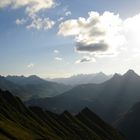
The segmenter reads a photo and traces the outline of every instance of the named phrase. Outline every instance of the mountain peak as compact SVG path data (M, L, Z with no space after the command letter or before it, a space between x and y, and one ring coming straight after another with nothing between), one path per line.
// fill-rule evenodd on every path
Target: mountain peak
M135 73L135 71L131 69L130 69L125 73Z
M92 115L90 114L94 115L93 114L96 116L94 112L93 112L87 107L86 107L80 112L87 115Z
M117 73L115 73L111 80L119 80L124 78L131 79L135 79L139 78L139 76L134 70L130 69L131 70L128 70L125 74L121 75Z
M115 73L112 78L113 80L116 79L120 78L122 76L120 74L116 73Z
M104 73L102 72L100 72L96 74L98 75L96 76L108 76Z
M93 112L87 107L86 107L80 112Z
M140 76L133 70L131 69L127 71L124 75L125 76Z

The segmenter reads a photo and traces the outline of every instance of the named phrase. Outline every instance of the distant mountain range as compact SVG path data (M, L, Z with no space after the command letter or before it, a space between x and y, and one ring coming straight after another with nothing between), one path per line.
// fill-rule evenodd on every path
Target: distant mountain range
M36 98L51 97L62 93L71 89L73 87L66 85L53 82L45 81L47 80L41 79L41 78L34 75L28 77L20 76L8 76L6 77L0 76L0 87L1 89L10 91L23 100L26 100Z
M69 85L78 85L85 84L94 83L98 84L104 82L108 80L113 76L111 75L107 75L101 72L100 73L92 74L81 74L73 76L66 78L59 78L49 79L51 78L46 79L46 80L54 82L61 83Z
M5 92L0 90L0 140L124 140L124 137L115 129L106 123L102 120L94 113L87 108L83 109L79 114L75 116L70 114L68 111L64 111L62 114L58 115L54 113L52 113L48 111L43 111L41 108L37 107L33 107L27 108L18 97L13 96L10 92L6 91Z
M69 90L75 86L82 83L99 83L109 79L112 76L106 76L106 75L102 73L97 73L99 74L80 75L71 77L69 78L59 80L61 81L55 79L51 79L45 80L35 75L32 75L28 77L22 76L10 76L10 75L6 77L2 76L0 76L0 87L1 89L10 91L23 100L26 101L30 99L36 99L40 98L51 97L62 94L63 93ZM51 81L48 81L49 80Z
M115 74L112 78L105 82L100 84L85 84L77 86L70 90L60 95L50 98L31 100L27 102L27 105L34 105L42 107L42 108L50 110L54 112L62 112L66 110L70 111L71 113L75 113L79 112L82 108L86 106L97 113L98 114L105 120L112 123L113 122L119 118L120 115L129 110L129 108L137 102L140 101L140 76L136 74L133 70L129 70L123 75Z
M29 96L28 93L24 87L23 89L23 87L8 80L6 77L0 76L0 87L1 89L11 91L13 94L14 92L14 95L18 96L22 99L30 98L30 94Z

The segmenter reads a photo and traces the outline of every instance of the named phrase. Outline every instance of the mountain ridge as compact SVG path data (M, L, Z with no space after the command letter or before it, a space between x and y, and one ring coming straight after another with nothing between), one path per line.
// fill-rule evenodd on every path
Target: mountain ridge
M86 140L107 140L105 139L112 140L125 140L125 138L114 128L99 119L99 117L94 114L91 115L101 121L95 123L94 119L89 121L93 123L92 124L96 123L96 128L101 129L101 123L105 128L106 126L106 130L99 133L89 125L87 121L85 124L84 120L77 119L79 118L73 115L72 115L67 111L59 115L44 110L38 107L31 107L27 108L18 97L13 96L9 91L4 91L0 90L0 139L5 140L10 140L8 139L15 140L28 140L26 139L33 140L48 140L46 139L53 140ZM88 113L87 116L85 113L85 118L88 117Z
M51 81L65 84L70 85L78 85L82 84L95 83L101 83L111 78L113 76L111 75L107 75L102 72L98 72L100 73L90 74L82 74L74 75L70 77L64 78L54 78L50 79L50 78L45 79Z
M0 79L0 88L4 90L8 90L15 94L15 95L19 97L23 100L28 100L32 98L36 98L47 97L54 96L62 93L72 88L70 87L72 86L68 86L63 84L59 84L54 82L50 82L40 78L41 77L35 76L37 75L33 75L28 77L20 76L9 76L5 77L1 76Z
M55 112L63 112L64 110L68 110L73 113L78 112L79 112L81 108L87 106L106 120L106 121L111 122L115 121L123 112L128 110L134 103L140 100L140 93L139 95L140 89L140 76L137 75L134 71L130 70L123 75L120 75L116 74L110 79L100 84L85 84L77 86L66 92L60 95L56 96L52 98L47 98L35 100L31 100L26 104L29 105L34 105L42 107Z

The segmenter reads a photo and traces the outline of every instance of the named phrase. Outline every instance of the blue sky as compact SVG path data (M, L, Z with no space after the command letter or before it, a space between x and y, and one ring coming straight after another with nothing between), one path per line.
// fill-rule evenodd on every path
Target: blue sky
M135 21L138 24L140 20L140 6L139 8L140 2L139 0L135 0L135 3L131 0L120 0L116 1L110 0L103 1L103 0L57 0L56 1L50 0L39 0L43 2L38 4L38 0L32 0L36 7L41 6L41 8L34 12L28 11L28 8L33 9L33 8L30 2L25 4L23 0L21 0L19 5L18 0L4 0L9 3L4 3L3 0L0 0L0 69L0 75L27 75L36 74L42 77L62 77L80 73L94 73L102 71L108 74L116 72L120 73L124 73L126 70L131 68L140 73L139 69L139 54L140 50L139 45L139 41L134 39L139 35L139 29L133 28L135 25ZM125 43L119 44L117 49L115 51L113 56L107 56L111 52L106 53L106 51L101 50L95 51L93 47L91 52L86 48L92 45L94 48L93 43L90 39L95 36L91 36L87 40L87 42L77 39L82 36L82 39L84 39L84 33L78 32L76 34L72 32L72 28L76 30L75 28L75 24L73 25L66 31L66 26L70 27L69 26L72 22L69 20L75 20L77 28L77 25L79 17L83 17L86 21L90 16L95 19L94 15L92 13L89 17L88 12L93 11L98 13L100 18L104 12L108 11L114 14L112 17L116 18L118 13L120 17L116 19L117 21L121 20L121 25L115 25L115 29L119 27L123 28L123 32L121 28L121 36L119 31L119 37L122 36L125 38ZM83 45L79 47L86 47L84 52L84 53L74 46L79 43ZM93 28L92 32L94 32L93 25L85 23L84 28L79 27L80 25L79 23L78 26L79 30L85 30L87 26L91 26ZM53 4L49 8L44 6L49 1L53 1ZM129 34L133 32L133 36L128 36L125 32L124 34L124 29L128 31ZM95 40L97 47L102 44ZM38 21L35 20L42 20L35 24L31 24ZM102 17L107 17L111 14L107 14ZM114 34L114 27L113 30L114 39L116 37ZM107 35L109 31L105 29ZM127 40L132 37L131 41ZM18 4L16 8L14 4ZM66 24L66 21L70 21L70 22ZM104 40L105 36L101 36ZM86 46L81 43L86 43ZM106 22L113 22L112 20Z

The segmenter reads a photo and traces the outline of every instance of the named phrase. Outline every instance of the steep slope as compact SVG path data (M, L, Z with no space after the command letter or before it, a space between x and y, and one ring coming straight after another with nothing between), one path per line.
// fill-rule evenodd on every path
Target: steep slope
M139 140L140 138L140 132L139 134L140 126L140 102L136 103L127 113L123 114L124 115L120 118L121 119L117 121L115 125L117 126L120 131L124 133L124 134L127 138L129 140Z
M8 92L4 92L0 91L0 130L0 134L3 135L9 139L16 140L24 140L31 139L29 140L40 139L60 139L56 135L50 132L50 128L41 120L34 115L29 109L25 107L21 101L17 98L13 96Z
M106 120L110 122L114 122L119 116L120 115L126 111L136 102L140 100L140 76L137 75L134 71L130 70L128 72L121 76L121 75L116 74L109 80L101 84L90 84L80 85L61 95L53 98L49 98L34 100L29 101L27 104L32 105L36 105L50 110L56 112L61 112L65 110L69 110L71 112L75 113L79 111L84 107L87 106L101 116Z
M113 131L111 126L106 123L101 119L94 113L86 107L87 108L84 108L80 113L79 111L78 115L76 115L77 118L85 124L91 129L94 130L95 133L102 136L103 138L105 137L108 139L106 140L110 140L112 139L117 140L118 136L118 133L116 136L115 132L113 136L109 134L112 134Z
M61 83L69 85L78 85L83 84L94 83L98 84L96 83L101 83L106 81L110 79L112 76L110 75L105 75L104 73L100 72L101 73L93 74L81 74L73 76L66 78L60 78L48 79L50 78L46 79L54 82L56 82Z
M37 107L32 107L28 108L24 106L24 105L19 98L13 96L10 92L6 91L5 92L0 90L0 139L5 140L86 140L120 140L124 140L123 136L115 129L110 126L101 120L99 117L89 110L87 111L89 112L82 111L81 115L75 116L71 115L70 113L66 111L60 115L55 114L48 111L43 111L41 108ZM100 133L96 131L99 129L101 130L104 129L104 130L105 131ZM81 118L81 117L83 113L86 119ZM96 126L91 127L93 126L90 124L96 124ZM87 119L87 117L90 122L84 122L88 120Z

